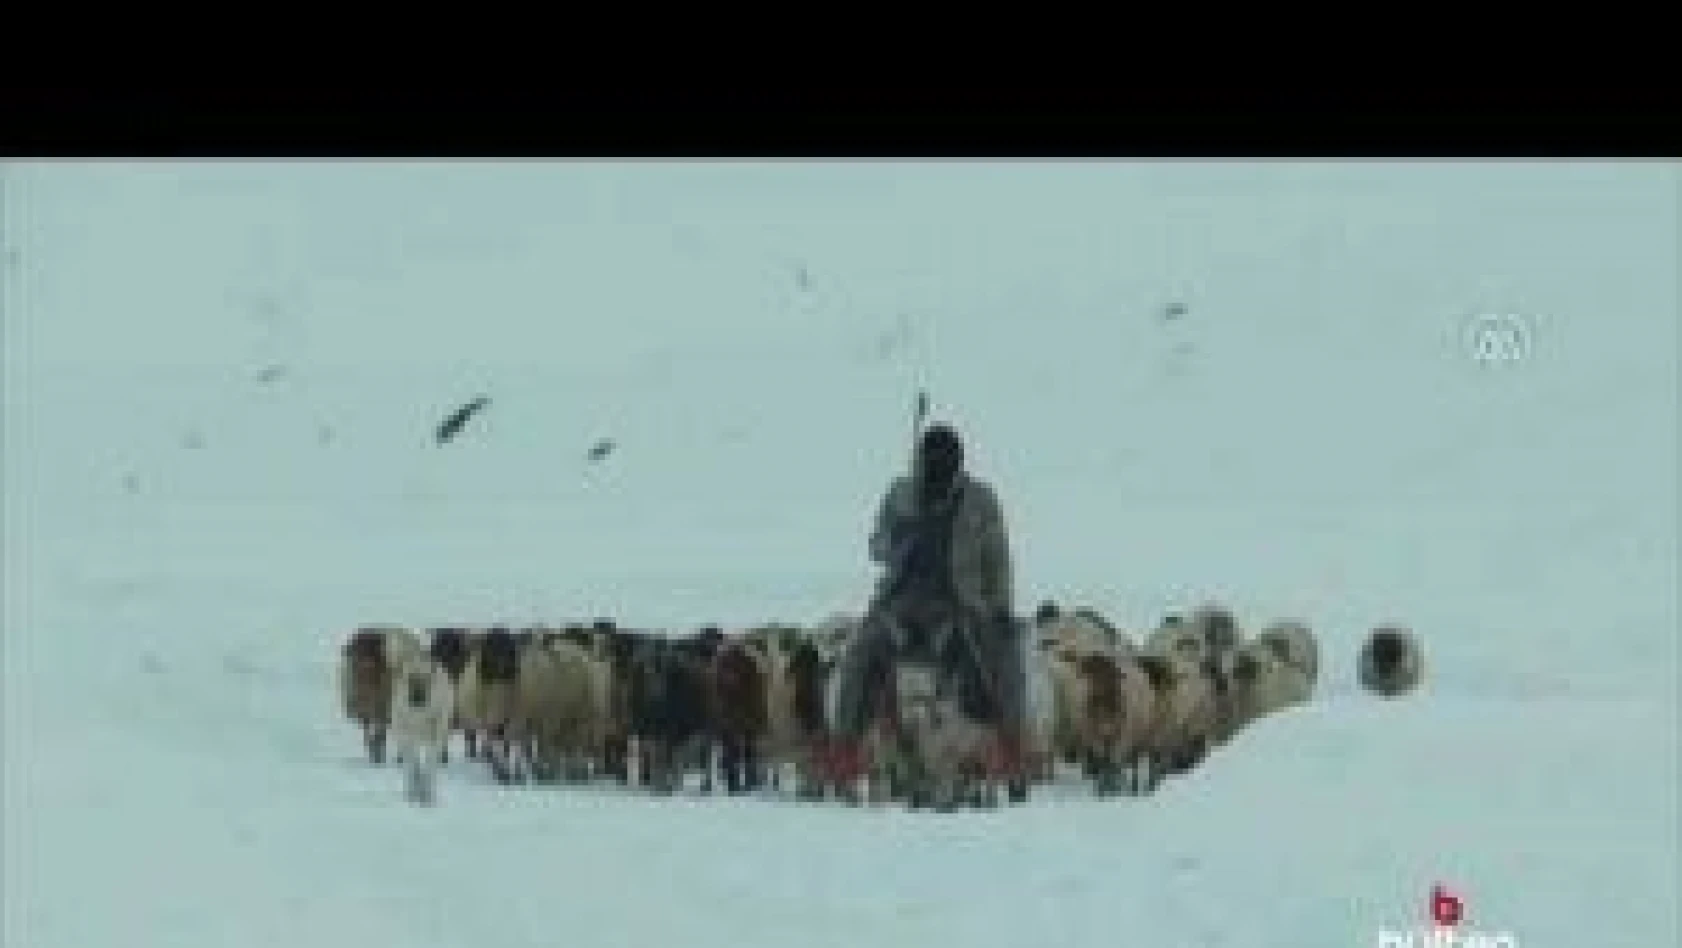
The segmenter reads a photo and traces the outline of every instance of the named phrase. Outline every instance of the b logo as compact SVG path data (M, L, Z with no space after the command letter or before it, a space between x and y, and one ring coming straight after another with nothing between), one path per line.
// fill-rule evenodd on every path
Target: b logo
M1464 919L1464 904L1460 898L1449 893L1441 884L1432 887L1430 902L1430 916L1438 927L1455 927Z

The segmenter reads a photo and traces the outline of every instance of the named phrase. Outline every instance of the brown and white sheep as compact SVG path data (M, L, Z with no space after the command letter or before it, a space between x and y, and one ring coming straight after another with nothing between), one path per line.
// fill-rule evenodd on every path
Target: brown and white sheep
M385 760L394 671L410 657L424 652L419 636L411 630L398 626L366 625L353 632L343 646L338 674L342 712L362 730L367 755L372 763L381 764Z
M461 627L436 627L431 630L428 652L434 662L441 666L450 679L452 700L450 727L451 733L460 730L469 741L467 751L471 759L473 749L456 704L461 681L466 673L472 657L472 645L471 630ZM450 743L446 740L442 753L441 763L448 763Z
M507 779L509 765L507 731L514 710L515 686L520 668L520 640L513 631L504 627L494 627L470 638L470 659L458 687L457 706L462 728L466 732L470 756L485 760L499 779Z
M1060 663L1070 713L1065 740L1100 795L1108 795L1125 790L1136 793L1149 786L1150 741L1156 721L1157 695L1136 657L1087 652Z
M1147 791L1155 788L1163 777L1185 773L1201 763L1215 742L1221 711L1215 684L1205 661L1187 657L1179 649L1166 652L1150 651L1138 657L1137 664L1154 692L1155 712L1143 753L1150 767L1142 788Z

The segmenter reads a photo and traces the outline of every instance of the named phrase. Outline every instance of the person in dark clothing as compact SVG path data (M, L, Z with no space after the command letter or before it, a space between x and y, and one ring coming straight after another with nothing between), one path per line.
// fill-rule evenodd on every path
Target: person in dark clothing
M1012 557L1002 511L993 488L964 469L964 445L953 427L936 423L919 438L912 476L896 478L880 503L868 545L872 560L885 568L865 616L839 663L830 759L833 779L845 784L863 771L861 740L895 650L928 644L919 637L943 621L961 622L970 635L960 637L958 661L965 662L976 687L972 707L1000 729L1000 753L1008 769L1020 770L1026 689L1022 650L1023 627L1014 614Z

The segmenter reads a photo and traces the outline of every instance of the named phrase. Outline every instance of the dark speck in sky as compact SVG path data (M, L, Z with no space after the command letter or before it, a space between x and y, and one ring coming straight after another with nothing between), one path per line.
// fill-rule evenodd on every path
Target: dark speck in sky
M435 435L437 443L441 445L450 441L459 433L467 421L489 404L490 399L485 396L479 396L452 412L440 425Z

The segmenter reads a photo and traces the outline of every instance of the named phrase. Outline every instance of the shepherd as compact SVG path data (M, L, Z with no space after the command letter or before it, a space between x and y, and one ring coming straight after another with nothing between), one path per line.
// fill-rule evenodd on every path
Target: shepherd
M829 759L831 781L848 785L864 772L863 737L897 651L900 635L950 619L964 631L960 675L972 682L980 716L996 728L996 766L1013 777L1022 774L1025 683L1022 638L1026 632L1014 613L1012 555L1002 510L993 487L965 469L964 444L950 424L938 423L928 426L917 439L911 474L895 477L879 504L868 547L872 562L885 567L863 620L839 663Z

